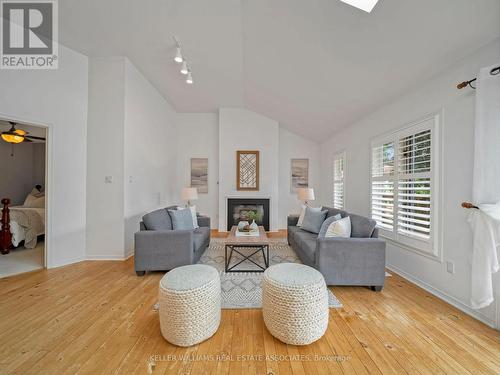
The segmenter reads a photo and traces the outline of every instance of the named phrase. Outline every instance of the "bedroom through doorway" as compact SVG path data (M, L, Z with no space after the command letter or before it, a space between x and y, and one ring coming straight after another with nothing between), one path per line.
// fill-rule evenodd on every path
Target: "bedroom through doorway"
M1 202L0 211L0 278L45 268L46 250L45 246L46 226L46 200L45 193L47 189L47 128L5 119L0 119L0 196Z

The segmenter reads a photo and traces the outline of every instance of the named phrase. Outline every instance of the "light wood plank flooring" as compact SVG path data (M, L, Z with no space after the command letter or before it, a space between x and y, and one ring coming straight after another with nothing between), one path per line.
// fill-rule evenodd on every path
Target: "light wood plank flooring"
M0 280L0 373L37 374L134 374L337 374L388 374L392 373L439 374L500 374L500 333L473 319L398 276L389 277L384 291L378 294L362 287L337 287L331 288L344 305L342 309L331 309L329 327L325 336L314 344L304 347L285 345L271 336L265 328L260 310L223 310L221 326L215 336L200 345L189 348L177 348L166 342L160 334L158 315L152 308L157 299L157 287L162 273L147 274L144 278L135 276L132 259L125 262L99 261L85 262L57 269L37 271Z

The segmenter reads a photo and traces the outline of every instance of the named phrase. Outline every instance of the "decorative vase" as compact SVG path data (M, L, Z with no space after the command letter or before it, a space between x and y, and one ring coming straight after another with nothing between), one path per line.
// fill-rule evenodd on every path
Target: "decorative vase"
M253 219L252 224L250 224L250 227L252 231L254 231L258 230L258 226L255 222L255 219L254 221Z
M243 231L244 227L249 225L248 221L240 221L238 224L238 229L239 231Z

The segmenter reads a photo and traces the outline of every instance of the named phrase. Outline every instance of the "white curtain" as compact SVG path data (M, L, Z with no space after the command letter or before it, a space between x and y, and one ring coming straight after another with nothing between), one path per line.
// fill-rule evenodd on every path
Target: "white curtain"
M492 303L494 299L493 284L493 275L499 268L497 249L500 244L500 74L492 74L500 63L481 69L477 78L476 107L474 164L473 181L473 201L479 206L479 210L473 210L470 215L469 220L473 233L473 249L471 269L471 306L477 309L485 307Z
M490 73L494 68L500 66L500 62L492 66L481 69L477 78L475 136L474 172L473 181L473 199L475 203L484 204L493 204L500 201L500 74L494 75Z

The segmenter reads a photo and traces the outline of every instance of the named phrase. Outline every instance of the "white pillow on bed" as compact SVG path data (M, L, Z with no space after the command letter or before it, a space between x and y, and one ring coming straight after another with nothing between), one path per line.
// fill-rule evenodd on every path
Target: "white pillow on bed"
M33 195L31 193L27 195L25 200L23 204L24 207L30 207L30 206L37 198Z
M37 197L36 197L29 195L26 199L23 206L29 208L45 208L45 196Z
M42 204L41 206L42 202L40 202L36 203L36 206L32 206L38 198L44 198L45 196L45 192L40 192L37 188L33 188L31 192L27 195L23 204L24 207L30 207L43 208L45 207L45 203L43 200L43 206Z

